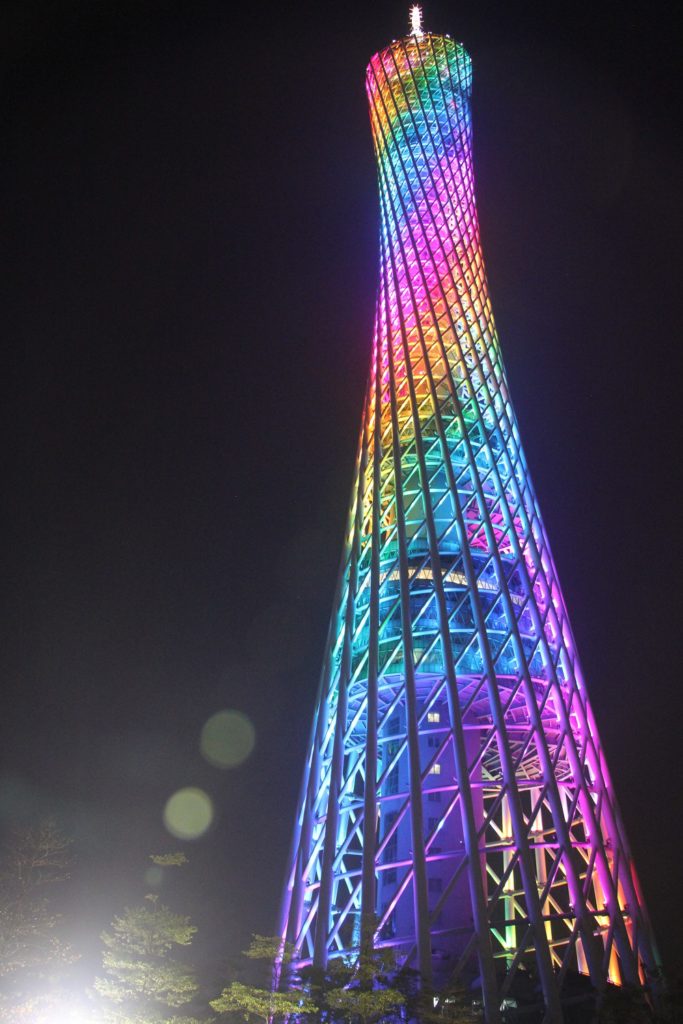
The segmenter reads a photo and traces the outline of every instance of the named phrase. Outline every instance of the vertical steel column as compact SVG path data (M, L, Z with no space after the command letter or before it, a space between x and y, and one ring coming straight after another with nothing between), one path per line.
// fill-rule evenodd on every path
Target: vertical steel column
M415 931L418 955L418 968L427 986L432 982L431 940L429 922L424 841L424 826L422 802L422 781L419 746L418 717L412 636L412 618L410 610L410 581L407 552L405 515L402 488L402 467L399 424L396 403L396 390L393 347L388 337L388 362L391 384L392 451L394 472L400 579L400 601L406 704L406 727L408 752L411 831L413 847L413 887ZM381 277L385 276L384 254L380 256ZM389 301L385 291L385 303Z
M280 934L285 941L298 942L301 918L306 883L305 870L310 848L312 825L312 810L316 797L320 755L327 718L327 690L331 678L335 628L338 616L333 614L329 625L315 711L309 739L309 756L306 761L297 803L298 812L288 862L289 866L281 914ZM341 600L346 562L351 553L351 545L343 551L340 561L332 609L338 609ZM359 443L352 493L357 489L361 448ZM350 535L353 525L352 508L348 517L346 535Z
M444 462L454 507L462 551L464 569L485 670L491 711L496 729L498 749L509 801L515 839L519 853L519 860L535 942L539 971L548 1013L548 1023L562 1020L558 992L545 930L521 805L500 698L497 688L495 667L489 644L486 625L477 588L476 573L472 562L459 495L449 456ZM477 477L476 464L470 462L473 485ZM405 173L402 157L398 156ZM397 195L400 191L395 181Z
M339 674L338 695L333 752L325 827L319 898L314 944L314 963L316 967L325 967L327 963L327 944L330 920L333 879L333 868L337 839L339 816L339 797L344 761L344 738L346 730L349 679L351 668L359 544L359 538L362 525L362 498L364 487L367 450L365 431L362 431L360 465L349 573L348 590L344 625L345 629L342 655ZM367 410L368 403L366 398L363 421Z
M451 640L431 497L413 376L404 318L401 313L401 333L414 429L420 484L423 496L433 582L438 611L439 629L443 654L443 665L446 677L449 713L460 799L460 808L468 865L469 882L485 1011L488 1024L496 1024L500 1019L500 1001L494 968L478 839L470 779ZM400 285L394 259L390 256L395 293L398 294ZM429 365L422 332L418 327L425 365ZM436 408L438 402L434 393L431 397ZM383 221L387 218L382 201Z
M307 880L305 874L310 852L313 807L318 794L317 790L320 754L327 722L328 705L327 692L331 679L335 633L339 618L339 607L342 596L346 564L352 553L352 544L348 543L342 552L333 602L334 613L329 624L324 657L310 739L312 746L310 755L306 761L297 804L298 812L290 852L289 862L291 866L287 878L282 908L280 934L284 940L298 944L301 925L301 918ZM363 433L361 429L351 494L356 492L358 485ZM347 538L352 532L354 517L353 501L349 510L345 534ZM292 872L295 876L291 886Z
M375 340L373 446L373 483L372 494L370 596L368 656L364 809L362 862L361 914L362 936L365 924L376 914L376 893L377 777L378 746L377 735L378 703L378 656L380 563L381 527L380 520L381 476L381 351L379 321L378 317Z
M297 825L292 841L290 856L291 866L287 876L286 895L282 908L281 925L279 933L283 940L297 943L300 930L306 880L304 876L306 852L310 844L312 821L311 801L314 793L319 761L320 735L326 703L321 697L313 722L311 732L311 741L312 747L303 776L297 805L301 810L297 820Z
M581 779L582 811L591 823L591 834L602 836L602 829L595 818L593 801L585 795L584 774L573 731L564 707L564 699L540 618L526 563L511 516L497 462L491 450L486 429L478 402L475 402L475 410L485 441L501 506L515 551L531 613L550 672L562 726L567 738L565 747L576 779ZM534 500L536 514L549 557L546 571L526 512L526 508L513 467L509 460L507 445L503 436L502 449L508 462L511 483L522 520L525 524L532 561L545 587L548 604L554 601L544 574L548 571L559 596L561 592L555 575L547 537ZM629 981L637 984L636 949L630 944L622 922L616 924L618 942L621 948L620 956ZM622 847L627 848L618 812L613 810L614 798L607 779L601 779L601 787L610 820L610 832L619 834ZM609 900L610 912L615 911L621 919L621 910L611 874L599 842L597 852ZM594 928L581 891L574 905L580 909L580 922L585 942L595 947ZM574 689L584 720L584 730L589 738L599 735L574 681ZM516 427L510 422L503 406L502 416L506 419L510 438L528 482L529 472L523 454L515 439ZM640 947L644 959L656 973L660 966L648 940ZM563 606L562 628L567 630L573 647L572 653L567 655L575 665L578 661L575 641L566 612ZM632 903L643 914L643 903L629 874L626 884ZM471 353L483 376L478 348L471 337ZM596 980L596 953L593 953L591 975L597 988L604 980ZM494 373L487 347L484 345L484 358L488 363L490 372ZM602 775L602 766L596 766L596 780ZM488 403L497 421L499 417L488 398ZM459 338L455 335L462 359ZM647 936L650 932L649 927L644 930ZM573 897L577 891L573 885Z
M496 726L499 754L509 800L516 845L519 853L519 862L537 954L537 961L548 1012L548 1023L562 1020L558 992L545 930L535 875L532 867L528 839L524 822L504 716L496 683L496 672L493 656L489 647L485 621L482 611L476 584L476 573L469 550L466 527L460 503L460 498L450 458L445 461L445 472L449 480L462 550L464 567L485 673L490 708ZM473 466L472 479L477 475Z
M601 965L594 942L594 923L587 914L581 884L571 857L571 842L564 817L559 793L536 701L527 661L489 513L478 474L473 472L473 479L487 540L494 560L510 629L523 678L527 705L534 728L534 736L552 809L553 819L564 854L565 870L574 905L588 950L587 955L591 969L592 982L599 987L602 979ZM441 334L437 332L441 355L447 374L448 382L471 467L476 465L465 423L460 413L458 397L450 365ZM516 556L522 572L526 571L526 564L520 549L517 536L504 493L500 497L501 509L509 521L509 532L517 549ZM552 668L552 660L540 621L535 601L530 593L529 605L540 642L545 645L547 663ZM474 406L493 472L497 474L497 465L488 440L488 432L476 398ZM453 334L462 364L467 365L454 323ZM436 316L428 286L423 274L423 281L435 322ZM421 333L424 356L431 382L434 387L431 369ZM446 260L443 246L437 232L435 243ZM472 341L473 358L479 362L476 346ZM436 416L440 422L441 417L435 397ZM438 193L436 183L430 171L433 188ZM446 303L446 296L441 285L441 297ZM422 147L423 156L427 161L427 155ZM455 281L450 271L453 286ZM415 240L411 230L413 245Z

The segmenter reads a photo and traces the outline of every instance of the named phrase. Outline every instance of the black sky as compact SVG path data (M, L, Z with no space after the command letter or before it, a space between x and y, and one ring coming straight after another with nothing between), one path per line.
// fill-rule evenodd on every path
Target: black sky
M86 938L95 936L118 907L140 897L146 854L178 845L165 836L160 810L179 785L202 785L216 800L217 822L209 835L187 849L192 861L182 898L202 926L205 954L219 961L243 947L249 931L273 931L336 571L369 356L376 271L377 201L363 78L370 55L406 29L403 3L281 6L76 0L3 5L2 182L4 321L2 478L5 492L0 823L57 813L76 840L77 865L70 891ZM473 56L475 160L480 217L492 297L522 436L580 648L597 719L662 951L671 967L683 961L676 923L681 907L681 584L679 478L681 167L676 146L678 53L667 4L436 3L426 5L426 26L463 40ZM205 718L223 707L242 709L254 721L258 746L246 766L225 774L201 762L196 741Z

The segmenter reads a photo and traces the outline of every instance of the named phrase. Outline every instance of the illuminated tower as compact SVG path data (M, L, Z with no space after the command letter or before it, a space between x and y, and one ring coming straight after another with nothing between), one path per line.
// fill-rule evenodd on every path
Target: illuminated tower
M438 988L453 980L481 991L488 1023L500 1020L500 1009L524 981L549 1021L561 1021L561 992L569 979L583 973L598 990L607 982L642 982L657 965L651 934L585 687L568 617L520 440L486 284L474 195L470 119L471 59L451 38L424 33L416 16L410 34L373 57L367 69L367 90L378 171L381 218L379 276L373 350L343 554L298 812L284 904L283 933L295 946L295 962L320 964L358 949L361 915L376 916L376 944L394 946L400 958Z

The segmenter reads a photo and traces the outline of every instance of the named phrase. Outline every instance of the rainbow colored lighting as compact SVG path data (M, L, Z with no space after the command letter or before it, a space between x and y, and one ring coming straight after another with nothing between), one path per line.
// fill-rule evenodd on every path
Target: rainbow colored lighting
M361 919L376 918L376 944L394 946L400 959L437 987L455 982L480 990L488 1023L499 1021L502 1001L518 999L523 980L533 978L545 1021L562 1021L562 1000L572 977L584 973L598 991L608 982L643 983L658 966L653 941L581 674L571 628L520 441L489 300L475 203L470 118L471 60L462 45L420 30L371 58L366 80L378 172L381 217L379 281L373 351L343 556L297 817L284 904L283 936L293 943L300 966L358 953Z

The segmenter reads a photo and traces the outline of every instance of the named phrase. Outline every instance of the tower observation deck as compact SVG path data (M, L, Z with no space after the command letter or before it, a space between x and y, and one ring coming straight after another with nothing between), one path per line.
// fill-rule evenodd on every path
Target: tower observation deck
M546 1022L562 1020L561 997L569 979L584 974L597 990L610 983L642 983L657 966L651 933L576 652L572 631L522 447L488 294L475 201L471 138L471 60L462 45L414 26L414 35L395 42L370 60L366 81L379 181L380 227L379 278L372 355L342 559L297 815L283 909L283 935L295 947L295 964L324 966L330 958L358 953L361 919L376 921L375 945L396 947L397 957L437 988L455 982L479 992L490 1024L523 981L534 990Z

